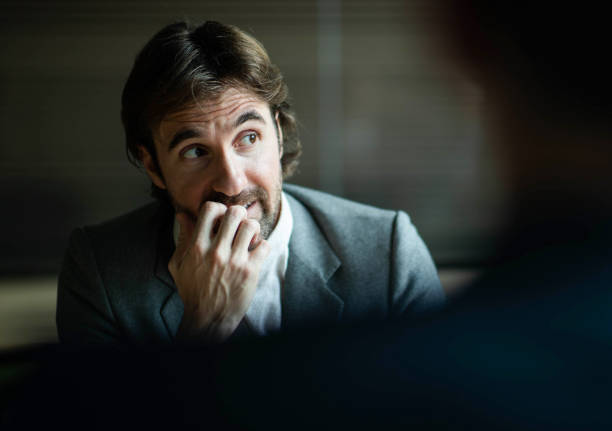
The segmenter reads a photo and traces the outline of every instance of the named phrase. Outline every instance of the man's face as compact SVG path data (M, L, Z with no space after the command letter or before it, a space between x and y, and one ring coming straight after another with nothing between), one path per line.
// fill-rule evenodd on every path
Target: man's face
M248 217L260 222L262 238L267 238L277 223L280 207L282 179L280 159L282 155L282 136L269 109L269 105L248 91L229 88L216 98L168 115L161 122L157 130L152 130L160 172L156 171L152 156L143 150L143 164L154 184L167 191L177 212L185 212L196 220L203 202L214 201L228 205L244 205L247 209Z

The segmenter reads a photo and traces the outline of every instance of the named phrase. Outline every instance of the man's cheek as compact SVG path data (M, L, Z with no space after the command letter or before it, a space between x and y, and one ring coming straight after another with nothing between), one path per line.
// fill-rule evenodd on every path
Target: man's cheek
M189 199L184 196L180 193L173 189L169 189L168 192L171 202L176 212L180 212L188 214L193 221L197 220L200 210L201 202L197 199Z

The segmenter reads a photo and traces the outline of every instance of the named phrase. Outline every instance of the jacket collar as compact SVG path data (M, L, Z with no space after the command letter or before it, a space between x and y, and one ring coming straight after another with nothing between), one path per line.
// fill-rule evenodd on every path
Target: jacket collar
M172 233L172 229L174 221L173 211L166 211L162 208L160 216L160 228L158 232L158 238L156 252L155 269L154 267L155 276L162 282L172 289L177 290L172 277L168 269L168 263L174 252L175 248Z
M282 292L282 331L336 322L340 318L343 308L343 302L340 298L328 285L328 281L340 266L340 261L323 235L312 216L306 207L291 195L287 194L294 221L292 234L289 244L289 260Z
M167 296L161 307L160 313L165 325L171 339L173 339L178 329L183 313L184 309L182 301L179 295L172 277L168 269L168 263L175 249L172 233L172 229L174 220L174 211L170 208L161 207L160 214L160 218L154 270L155 276L158 280L165 288L167 292Z

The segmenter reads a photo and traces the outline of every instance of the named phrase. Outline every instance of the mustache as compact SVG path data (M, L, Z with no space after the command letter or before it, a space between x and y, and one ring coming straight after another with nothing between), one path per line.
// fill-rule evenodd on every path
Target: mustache
M269 198L267 193L262 187L257 187L243 191L237 195L229 196L219 192L212 192L204 198L201 205L208 201L217 202L227 206L237 205L241 205L243 206L256 200L259 200L265 202Z

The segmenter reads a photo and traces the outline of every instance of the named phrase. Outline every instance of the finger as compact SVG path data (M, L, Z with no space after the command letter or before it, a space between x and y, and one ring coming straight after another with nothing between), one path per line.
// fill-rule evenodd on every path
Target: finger
M245 208L241 206L236 205L228 208L228 209L223 218L217 235L214 239L215 244L223 250L228 252L230 250L239 225L247 216L247 212Z
M226 206L217 202L209 201L205 202L200 211L195 229L196 236L195 241L201 250L208 250L212 244L213 231L216 221L225 214L227 210Z
M271 248L267 240L262 239L256 247L249 252L250 260L256 268L259 268L263 263L269 254L271 249Z
M260 225L255 219L248 219L243 220L240 224L232 245L232 251L237 254L244 254L248 253L251 244L257 237L260 231Z

